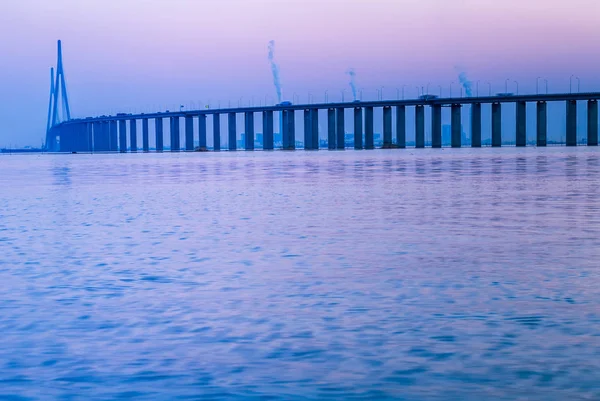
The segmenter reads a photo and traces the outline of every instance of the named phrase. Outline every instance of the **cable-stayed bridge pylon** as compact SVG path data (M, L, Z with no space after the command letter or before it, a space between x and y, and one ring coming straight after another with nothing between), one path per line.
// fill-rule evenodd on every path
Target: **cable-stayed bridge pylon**
M58 52L57 55L56 78L54 75L54 68L51 68L50 96L49 100L45 150L52 151L58 150L56 137L52 133L52 128L62 122L70 120L71 117L63 65L61 41L58 39L57 48Z

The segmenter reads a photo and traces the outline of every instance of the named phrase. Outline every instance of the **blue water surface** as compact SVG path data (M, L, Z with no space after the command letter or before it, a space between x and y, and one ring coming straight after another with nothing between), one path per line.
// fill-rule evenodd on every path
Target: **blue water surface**
M0 400L210 400L214 399L309 400L600 400L600 150L591 148L499 149L255 152L100 155L0 155Z

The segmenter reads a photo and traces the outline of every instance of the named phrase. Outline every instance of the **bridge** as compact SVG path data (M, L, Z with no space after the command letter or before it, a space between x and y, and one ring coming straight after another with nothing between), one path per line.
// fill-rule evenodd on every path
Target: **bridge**
M564 102L566 110L566 146L577 146L577 103L584 101L587 106L587 146L598 146L598 103L600 92L517 95L507 93L494 96L440 98L430 94L415 99L343 102L337 103L301 104L284 103L272 106L208 109L132 114L119 113L115 115L72 119L69 111L59 40L59 53L56 82L51 71L51 89L46 146L47 151L74 152L134 152L138 150L138 121L141 121L142 152L150 151L150 123L154 122L155 148L158 153L164 151L164 122L168 121L171 152L209 150L207 144L207 118L212 118L213 151L221 151L221 116L227 116L228 150L237 150L237 115L244 114L244 150L255 150L255 116L262 119L263 150L274 150L274 113L278 114L283 150L296 149L296 112L302 113L304 150L319 150L319 111L326 111L328 149L342 149L346 147L345 132L346 112L353 113L353 149L374 149L374 109L381 108L383 121L383 148L406 148L406 123L407 107L415 115L415 148L425 148L425 107L431 108L431 148L442 148L442 107L449 107L451 111L451 147L462 147L462 106L470 105L471 147L482 147L482 104L491 104L491 147L502 147L502 111L504 107L513 106L516 111L516 147L527 146L527 103L536 103L536 146L547 146L548 119L547 102ZM58 120L58 109L62 103L63 121ZM396 120L395 131L392 125L393 112ZM183 119L183 145L181 131Z

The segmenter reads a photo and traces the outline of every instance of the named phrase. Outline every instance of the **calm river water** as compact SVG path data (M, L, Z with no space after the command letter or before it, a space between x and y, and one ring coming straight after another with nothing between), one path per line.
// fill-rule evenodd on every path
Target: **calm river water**
M600 392L600 149L580 148L415 150L96 155L0 155L0 400L67 400L118 399L153 400L267 399L524 400L599 400Z

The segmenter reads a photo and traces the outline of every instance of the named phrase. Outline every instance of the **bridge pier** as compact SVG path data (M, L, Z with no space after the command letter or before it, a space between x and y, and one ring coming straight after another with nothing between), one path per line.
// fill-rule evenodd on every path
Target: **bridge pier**
M131 152L137 152L137 122L135 119L131 119L130 122L130 146Z
M415 148L425 148L425 126L424 105L416 105L415 108Z
M399 148L406 148L406 108L404 105L396 106L396 143Z
M332 108L327 109L328 123L328 150L332 150L336 149L336 113L335 115L336 110Z
M522 101L518 101L516 104L516 147L526 147L527 138L526 127L527 129L526 118L526 102Z
M318 150L319 148L319 116L318 109L312 109L311 112L312 135L312 149L314 150Z
M588 146L598 146L598 140L599 142L598 133L598 114L599 116L598 107L598 102L596 99L588 100L587 106L588 110L587 127L587 142Z
M267 110L269 111L263 111L263 150L273 150L274 146L274 128L273 111Z
M312 148L313 143L312 136L312 131L311 110L309 109L305 109L303 114L304 118L304 149L307 150L311 150Z
M501 103L495 101L492 105L492 147L501 147L502 141L502 130L501 132L502 122Z
M282 113L283 121L282 126L283 134L282 132L283 148L285 150L295 150L295 112L292 110L284 110Z
M481 133L482 129L481 116L481 103L475 103L471 105L471 147L481 147Z
M442 148L442 106L439 104L434 104L431 109L432 113L432 148Z
M345 149L345 108L337 108L336 113L336 131L337 135L336 138L336 145L337 149Z
M71 126L67 125L63 125L61 128L61 138L60 136L61 151L66 152L72 152L74 148L73 145L73 137L72 133Z
M60 152L69 152L71 147L69 140L68 126L62 125L56 128L59 134L59 148Z
M198 149L202 151L208 150L207 149L207 135L206 114L199 114L198 117L199 136Z
M149 126L148 119L143 117L142 122L142 142L143 152L149 152Z
M173 152L177 152L181 150L180 141L180 118L177 116L173 117L171 117L170 132L171 130L171 151Z
M566 103L566 146L577 146L577 102L573 100L568 100Z
M216 113L217 114L213 114L213 147L214 151L220 151L221 147L220 135L221 133L220 120L220 114Z
M228 115L228 150L233 151L237 150L237 116L235 112L229 112Z
M93 122L92 125L92 149L94 152L98 152L101 150L100 145L100 122Z
M119 120L119 150L122 154L127 152L127 129L126 125L127 121L125 120Z
M285 149L289 149L289 116L287 110L283 110L280 114L281 122L280 122L282 141L282 149L287 150Z
M456 148L460 148L462 144L462 114L461 116L462 106L459 104L453 104L451 107L451 147Z
M390 106L384 106L383 109L383 148L392 148L392 110Z
M536 141L536 146L543 147L547 146L547 103L544 101L538 101L536 107L537 105L537 115L536 119L537 121L537 125L536 132L537 130Z
M185 150L188 151L193 151L194 149L194 125L193 116L189 115L186 115L184 119L185 123Z
M296 147L295 140L295 111L293 110L288 110L288 115L287 119L288 123L288 140L289 138L288 149L291 150L295 150L295 145Z
M319 146L318 129L318 109L305 109L304 114L304 146L306 150L318 150Z
M363 148L363 112L361 107L355 107L354 110L354 149L358 150Z
M254 142L255 138L254 131L254 112L245 112L245 129L244 140L245 150L254 150Z
M366 106L365 109L365 143L364 145L365 149L374 149L374 110L372 106Z
M108 132L109 137L108 142L108 150L112 152L118 152L119 148L118 129L118 124L117 120L112 120L108 122L108 128L109 134Z
M85 132L86 136L87 150L89 152L93 151L93 138L92 123L86 123L86 128Z
M161 117L157 117L156 119L155 117L155 131L156 151L159 152L163 152L164 148L163 124L163 120Z

